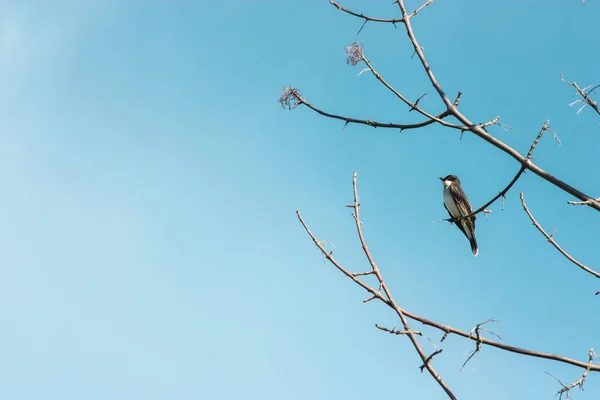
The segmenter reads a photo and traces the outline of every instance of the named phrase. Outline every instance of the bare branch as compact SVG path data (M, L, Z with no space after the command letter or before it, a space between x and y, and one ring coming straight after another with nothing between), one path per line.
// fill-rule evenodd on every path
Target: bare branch
M583 206L586 205L590 205L590 200L585 200L587 201L567 201L568 204L575 205L579 205ZM600 197L593 200L597 201L595 202L600 202Z
M500 336L493 332L484 328L481 328L482 325L493 322L502 322L491 318L478 324L471 330L470 335L475 335L476 344L476 348L469 353L468 357L462 365L459 372L461 372L469 361L475 356L475 354L481 351L482 337L480 331L482 330L494 335L500 339Z
M410 331L402 330L402 331L394 329L391 329L375 324L376 327L381 330L387 332L391 334L400 335L408 335ZM411 330L412 334L422 336L422 333L419 331Z
M423 371L429 363L434 356L443 352L443 349L439 349L435 351L430 355L429 355L421 366L419 366L419 367L422 373Z
M373 271L365 271L367 272L353 273L351 274L353 277L364 276L373 274Z
M411 108L409 111L415 110L426 117L432 122L436 122L444 126L456 129L462 129L462 127L454 124L448 123L442 119L446 117L451 114L447 111L446 111L436 117L418 107L418 103L424 95L417 99L414 103L409 100L389 84L374 68L369 60L362 53L362 60L367 66L367 67L377 79L397 97ZM460 92L455 101L457 105L461 95Z
M547 372L546 373L551 376L560 383L562 387L557 393L559 400L562 399L562 396L565 395L565 399L570 399L569 394L570 390L578 386L580 390L583 390L583 384L587 376L591 369L590 369L593 364L593 360L594 356L598 357L597 356L592 348L590 348L589 355L589 365L578 380L568 385L566 385L561 381L553 375Z
M365 15L361 13L360 14L352 11L347 8L342 6L336 2L332 0L328 1L338 9L349 14L363 19L367 22L369 21L373 22L384 23L390 23L394 24L398 23L403 22L403 18L397 19L386 19L370 17Z
M542 128L530 147L529 151L527 155L526 159L530 160L532 156L534 150L544 133L548 128L549 124L549 120L547 120L544 124Z
M600 273L588 267L575 259L569 254L554 240L553 235L546 234L546 232L533 216L526 204L523 193L520 193L520 197L522 205L525 211L531 220L534 226L546 237L547 241L551 243L558 251L570 261L576 265L580 268L589 273L597 278L600 278Z
M542 178L582 201L588 201L588 205L598 211L600 211L600 202L594 199L568 184L552 175L535 164L531 160L524 157L517 151L505 143L494 137L488 133L480 126L472 122L457 109L445 93L436 78L423 52L422 48L419 44L414 33L410 19L403 0L397 0L396 3L398 4L404 19L404 27L416 53L431 83L446 106L453 116L468 128L468 130L512 157L527 169Z
M355 222L358 236L364 253L368 260L377 279L380 283L380 286L388 299L387 303L396 313L402 322L405 331L419 356L423 362L423 365L438 384L451 399L456 399L456 397L431 364L430 359L432 358L426 356L410 326L407 319L404 314L402 309L397 305L381 274L379 269L372 256L365 241L362 229L362 224L359 212L360 206L358 198L357 183L357 174L355 170L353 174L353 187L354 199L353 208L354 212L353 215Z
M491 135L479 124L475 124L459 111L457 107L457 101L452 102L445 93L437 80L424 55L422 46L420 46L415 36L410 19L411 15L407 11L403 0L394 1L399 5L402 15L402 20L408 36L421 63L432 85L446 106L449 113L464 125L461 129L470 131L495 147L509 155L524 167L543 179L573 196L595 210L600 211L600 200L591 197L549 173L532 162L530 158L525 157L513 148ZM418 124L408 125L378 123L370 120L357 120L326 113L304 102L310 108L322 115L346 121L346 123L357 123L377 127L405 129L413 129L432 124L432 119ZM337 8L349 11L334 2L330 2ZM351 14L362 18L361 14L351 13ZM436 118L440 119L447 114L444 113Z
M428 319L400 308L396 305L401 313L408 318L444 332L441 342L443 341L451 334L453 334L476 342L514 353L532 357L546 359L571 365L585 369L589 367L591 371L600 372L600 365L589 366L588 363L562 356L549 353L540 352L513 346L482 337L478 339L470 332L466 332L448 325L442 324ZM372 299L377 299L395 310L390 300L388 300L384 294L363 282L358 278L354 276L342 266L314 235L310 230L301 215L297 210L297 216L300 222L313 242L325 258L342 273L354 281L357 285L361 287L371 294ZM380 282L380 290L383 285ZM365 301L370 301L370 298Z
M411 14L410 13L409 18L411 18L415 16L426 7L432 4L434 0L427 0L424 4L417 9Z
M375 128L379 127L384 128L394 128L402 130L420 128L436 122L434 119L414 124L405 124L385 123L369 120L364 120L347 117L326 112L316 107L309 103L299 94L298 90L290 87L285 89L280 101L283 107L295 108L300 104L302 104L321 115L329 118L341 120L346 122L346 125L350 123L367 125ZM439 119L445 117L445 113L444 113L434 118Z
M504 208L504 201L506 194L510 189L517 181L525 171L527 167L522 166L519 170L515 176L507 186L488 202L476 210L469 214L463 217L443 219L435 221L433 222L446 221L451 222L455 222L461 220L465 218L469 218L481 212L492 212L485 209L501 197L502 201L502 211ZM530 147L529 151L526 158L527 160L531 159L533 152L539 141L543 135L545 131L550 131L558 142L561 143L556 134L549 126L549 119L544 124L542 128Z
M585 88L581 89L575 81L571 82L564 79L562 73L560 75L562 81L576 89L578 95L582 98L573 102L568 105L572 106L579 103L583 106L577 111L577 115L588 105L595 110L598 115L600 115L600 108L597 101L593 100L590 95L594 90L600 87L600 85L591 85Z
M332 0L330 0L330 4L331 4L338 9L353 16L363 19L365 22L363 25L367 22L389 23L393 24L400 23L404 22L405 18L395 19L386 19L371 17L365 15L361 13L357 13L347 8ZM427 0L426 2L406 17L411 18L415 16L425 8L430 5L435 1L433 0Z
M364 300L363 299L363 303L366 303L373 300L377 298L377 296L373 295L375 296L372 296Z
M475 215L481 212L492 212L485 209L492 204L501 197L503 202L507 193L517 181L525 171L525 167L521 167L513 178L506 187L495 196L489 201L485 204L471 213L463 217L443 219L445 221L451 222L455 222ZM504 206L501 207L504 209Z
M481 128L484 128L493 125L498 124L499 120L500 120L500 116L498 116L493 119L485 123L481 124L480 125Z

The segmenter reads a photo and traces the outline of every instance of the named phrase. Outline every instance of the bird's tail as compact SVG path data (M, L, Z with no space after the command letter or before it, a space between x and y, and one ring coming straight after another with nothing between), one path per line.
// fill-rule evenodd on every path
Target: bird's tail
M478 254L478 246L475 237L473 236L470 240L471 249L474 256L477 256Z

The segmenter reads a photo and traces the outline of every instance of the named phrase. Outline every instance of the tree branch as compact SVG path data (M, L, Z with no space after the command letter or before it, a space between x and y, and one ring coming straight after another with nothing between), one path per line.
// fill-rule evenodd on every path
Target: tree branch
M354 12L332 0L328 1L335 7L340 10L354 16L362 19L368 22L368 21L382 23L390 23L394 24L398 23L403 22L403 18L397 19L386 19L370 17L363 14Z
M442 342L448 335L453 334L473 341L482 345L486 345L510 352L532 357L546 359L571 365L585 369L590 368L590 371L596 372L600 372L600 366L596 365L590 366L588 363L562 356L549 353L535 351L509 345L480 336L479 338L471 332L466 332L448 325L445 325L428 319L401 308L396 305L398 311L408 318L444 332ZM389 299L380 291L383 286L380 281L380 290L376 290L372 287L366 284L343 267L314 235L310 230L302 217L301 213L297 211L297 216L300 222L313 242L327 260L341 272L373 296L367 300L375 299L379 300L396 311ZM417 335L416 332L406 328L405 331L410 331ZM354 204L349 206L353 208ZM379 327L379 329L386 330Z
M402 309L398 306L386 284L381 274L379 269L372 256L365 241L362 229L362 224L359 212L360 205L358 200L357 183L357 175L355 171L353 174L353 183L354 203L351 205L354 211L353 216L355 220L357 232L362 248L375 275L380 284L380 288L384 291L385 295L388 299L387 304L396 312L402 323L405 331L419 356L423 362L421 369L425 368L439 385L451 399L456 399L456 397L431 364L431 359L433 356L426 356L419 343L415 335L411 329L407 319L404 314Z
M513 148L486 132L482 127L472 122L458 110L447 96L438 82L430 67L413 31L409 16L403 0L397 0L396 2L399 6L403 17L403 21L407 34L422 65L432 85L452 115L463 124L474 134L491 144L495 147L509 155L527 169L542 178L582 201L595 210L600 211L600 202L552 175L535 164L529 159L523 156Z
M478 324L471 330L470 334L475 334L476 342L476 348L469 353L468 357L460 368L461 373L466 365L477 353L481 351L482 336L480 331L482 330L494 335L500 339L500 336L493 332L489 330L481 327L482 325L493 322L502 322L491 318Z
M409 15L409 19L415 16L426 7L432 4L434 0L427 0L424 4L417 9L411 14Z
M520 197L522 205L525 211L531 220L534 226L546 237L547 241L553 245L558 251L570 261L576 265L580 268L589 273L597 278L600 278L600 273L588 267L575 259L569 254L554 240L553 235L549 235L536 220L525 203L524 194L520 192Z
M345 121L346 125L350 123L367 125L375 128L379 127L384 128L394 128L402 130L420 128L431 124L448 115L445 112L432 119L423 122L411 124L382 123L377 121L357 119L329 113L318 108L309 103L299 94L298 90L290 87L284 89L281 99L279 100L283 107L287 107L291 109L295 108L301 104L306 106L319 114L329 118Z
M390 329L379 325L375 323L376 328L394 335L407 335L409 331L403 330ZM416 335L422 336L422 332L413 330L411 332Z
M526 169L531 171L536 175L580 200L582 205L586 205L600 212L600 199L596 199L589 196L565 182L557 178L532 162L530 158L525 157L513 148L489 134L481 124L474 124L457 109L458 104L452 102L445 93L434 75L416 38L410 20L412 14L408 13L403 0L398 0L394 2L398 4L403 17L395 21L404 23L407 34L422 65L431 83L446 106L449 113L464 125L463 130L468 130L492 145L510 156L518 162ZM330 1L336 7L353 15L364 19L364 15L351 12L334 2ZM362 120L358 123L374 126L371 121ZM397 126L388 126L391 124L383 124L379 126L399 128L404 129ZM343 118L337 118L351 122L355 121ZM431 124L431 119L423 124ZM410 126L410 128L417 128L421 126ZM320 112L315 109L319 113L326 116L330 116ZM422 7L416 11L417 13Z
M463 217L453 218L446 219L446 221L455 222L465 218L468 218L486 210L486 208L500 198L505 199L505 195L521 176L525 172L526 168L523 165L508 185L493 198L485 204L473 212ZM539 142L545 131L551 131L554 137L558 140L556 135L549 126L549 120L547 120L540 131L530 147L526 158L531 159L535 148Z
M559 400L561 400L563 395L565 395L565 399L570 399L569 394L570 390L578 386L580 390L583 390L583 384L587 376L590 371L590 368L593 364L593 357L597 356L592 348L590 348L589 355L589 366L584 372L580 378L574 382L568 385L566 385L557 378L551 374L547 372L546 373L551 376L560 383L562 387L557 393Z
M586 205L590 205L590 200L585 200L587 201L567 201L568 204L575 205L579 205L583 206ZM600 202L600 197L595 199L596 202Z
M579 103L583 103L582 107L577 111L577 115L588 105L595 110L598 115L600 115L600 107L598 106L598 102L591 99L590 94L596 89L600 87L600 85L591 85L585 88L581 89L575 81L571 82L564 79L562 73L560 75L562 81L571 86L575 88L577 92L582 98L571 103L568 105L572 106Z
M410 101L387 82L383 78L373 67L369 60L361 53L361 59L367 66L367 67L377 79L397 97L406 104L410 107L410 111L415 110L426 117L433 122L434 121L444 126L449 127L455 129L461 129L464 128L456 124L448 123L442 119L450 115L450 112L447 110L438 116L434 116L418 107L418 103L422 96L414 103ZM455 102L459 101L460 94L455 101Z
M494 203L494 202L500 198L504 199L507 192L508 192L521 176L526 169L522 166L517 173L505 188L501 191L489 201L478 209L467 215L462 217L451 218L445 219L445 221L452 222L459 221L466 218L470 218L470 217L485 211L487 207Z

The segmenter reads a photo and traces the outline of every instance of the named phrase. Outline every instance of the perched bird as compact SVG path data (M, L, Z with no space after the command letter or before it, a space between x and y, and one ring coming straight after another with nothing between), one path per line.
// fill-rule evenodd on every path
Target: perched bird
M440 179L443 183L443 196L444 206L452 218L459 218L470 214L474 211L466 195L461 187L461 183L458 177L454 175L449 175ZM455 221L458 228L463 232L470 242L471 248L474 256L478 255L478 247L475 236L475 225L476 215Z

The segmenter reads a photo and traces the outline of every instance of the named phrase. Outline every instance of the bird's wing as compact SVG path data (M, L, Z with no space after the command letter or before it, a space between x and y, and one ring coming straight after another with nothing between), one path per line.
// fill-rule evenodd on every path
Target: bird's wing
M471 214L473 211L472 207L466 195L460 186L452 184L449 188L456 209L457 209L461 216L465 216ZM475 223L476 215L471 216L471 217L458 221L457 225L459 228L465 235L469 239L474 238Z
M454 185L450 185L448 189L450 190L451 196L454 201L456 208L459 212L461 216L466 216L473 212L471 205L466 195L460 186L461 185L452 184ZM471 219L475 220L476 216L472 216L472 217L468 219Z

